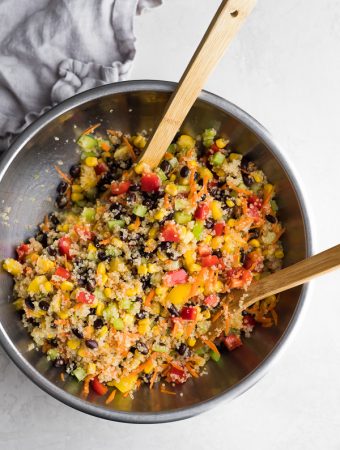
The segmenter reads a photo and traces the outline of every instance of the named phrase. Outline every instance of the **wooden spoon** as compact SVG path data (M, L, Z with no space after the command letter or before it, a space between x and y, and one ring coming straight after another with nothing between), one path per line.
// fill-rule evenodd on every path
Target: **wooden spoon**
M340 268L340 245L338 245L281 270L258 281L252 283L247 291L235 290L227 296L226 301L223 301L221 306L228 305L228 314L243 311L258 301L267 297L300 285L305 283L312 279L331 271ZM223 332L225 328L225 319L224 314L213 323L207 335L209 340L213 340Z
M140 162L146 163L152 168L157 167L180 127L199 94L208 77L221 58L229 44L237 33L241 26L256 4L256 0L223 0L220 6L183 75L176 89L172 95L166 107L165 111L157 128L153 134L144 154L141 157Z

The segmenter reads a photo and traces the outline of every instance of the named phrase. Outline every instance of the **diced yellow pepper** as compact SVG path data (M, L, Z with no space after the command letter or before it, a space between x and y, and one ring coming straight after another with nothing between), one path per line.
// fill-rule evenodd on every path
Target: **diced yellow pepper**
M234 208L235 204L231 199L227 199L226 203L228 207L232 208L233 206Z
M98 159L96 157L92 157L90 156L86 158L85 161L86 166L90 167L94 167L98 165Z
M138 135L133 138L133 144L138 148L143 149L145 147L146 143L147 142L145 137L141 135Z
M157 235L158 231L158 227L154 227L156 226L152 227L149 233L149 237L152 239L154 239ZM155 219L158 220L162 220L163 218L163 217L160 219L156 219L156 215L155 214Z
M206 310L201 313L204 319L208 319L212 316L211 315L209 310Z
M161 314L160 313L161 308L159 303L157 302L153 302L151 305L151 310L152 314L157 315Z
M196 339L192 337L188 338L187 342L190 347L193 347L196 343Z
M153 360L149 360L144 368L144 373L148 374L152 372L154 368L154 364Z
M211 241L211 248L214 250L220 249L223 243L223 236L215 236Z
M103 311L105 308L105 304L103 302L99 301L96 308L96 315L101 316L102 316L103 312Z
M249 242L250 245L256 248L260 247L260 241L259 243L258 239L251 239Z
M41 292L43 293L47 293L47 294L52 292L53 290L53 286L51 282L49 281L47 281L43 283L43 287L41 288Z
M108 328L105 324L100 330L98 333L98 337L101 338L105 336L108 332Z
M61 290L65 292L66 291L72 291L74 287L74 284L71 282L67 281L63 281L60 286Z
M239 160L242 158L242 155L241 155L237 153L232 153L229 155L229 159L230 161Z
M106 269L105 264L104 262L100 262L97 267L97 274L101 274L102 275L106 274Z
M67 341L67 345L71 350L75 350L79 347L80 343L79 340L75 339L70 339Z
M216 144L218 148L222 149L225 148L228 143L228 140L221 138L220 138L216 140L215 144Z
M137 375L129 375L125 377L121 378L119 382L115 381L114 384L114 385L117 389L123 393L129 392L129 391L133 389L136 383L138 377L138 373Z
M50 272L54 267L54 263L45 256L39 256L39 257L36 262L37 272L43 274Z
M75 192L71 194L71 200L75 202L76 202L80 201L84 199L84 195L81 193L80 193Z
M194 251L189 250L184 253L184 257L185 263L187 268L193 264L195 263L196 259L196 255Z
M104 289L104 294L107 298L111 298L112 294L112 289L107 287L107 288Z
M148 165L146 163L140 162L142 163L138 163L135 167L135 169L134 169L137 174L141 174L149 170L150 169Z
M263 176L262 172L258 171L253 171L255 172L251 172L253 173L251 174L253 178L256 183L261 183L263 180Z
M88 353L87 349L83 347L82 347L78 350L77 355L83 358L87 357Z
M177 186L173 183L171 182L167 184L165 188L165 192L172 196L176 196L178 191Z
M68 232L69 230L69 224L59 224L57 227L57 231L64 232Z
M88 246L87 250L89 253L96 252L97 249L96 248L94 245L95 244L90 243Z
M207 178L208 180L212 180L214 177L212 173L208 168L204 167L200 167L198 170L199 174L201 177L202 178Z
M236 220L234 219L230 219L227 221L227 225L230 227L234 227L236 223Z
M60 311L58 314L58 316L62 319L67 319L69 315L67 311Z
M213 200L211 204L211 209L212 215L214 220L221 220L223 216L223 213L220 202L216 200Z
M180 136L177 141L178 146L182 149L190 149L194 147L195 145L195 141L191 136L182 134L184 135L182 135Z
M140 267L139 265L137 270L139 275L146 275L148 271L147 268L148 267L144 264L141 264Z
M150 319L148 318L143 319L139 320L138 325L138 332L141 334L146 334L150 329Z
M192 273L199 272L201 269L201 265L200 265L196 263L193 264L189 266L188 267L189 272Z
M284 253L282 249L279 249L275 251L274 256L279 259L283 259L284 257Z
M36 276L30 283L27 290L30 295L33 295L39 293L41 290L41 288L46 281L47 281L46 276L42 275L38 276Z
M97 368L95 363L92 363L90 362L87 367L87 374L88 374L92 375L96 373Z
M187 302L191 295L192 286L188 283L184 283L186 284L182 284L174 286L167 296L166 300L171 303L177 306L182 306Z
M156 264L149 263L147 266L148 273L151 273L152 274L160 271L160 269L158 265Z
M16 260L12 258L8 258L4 260L3 266L4 270L13 275L16 276L20 275L23 271L23 267L21 263Z
M273 190L274 190L274 186L273 185L268 183L269 184L265 184L263 188L264 192L264 193L266 196L272 194Z
M81 193L83 189L82 188L80 185L73 184L72 187L72 192L74 192Z

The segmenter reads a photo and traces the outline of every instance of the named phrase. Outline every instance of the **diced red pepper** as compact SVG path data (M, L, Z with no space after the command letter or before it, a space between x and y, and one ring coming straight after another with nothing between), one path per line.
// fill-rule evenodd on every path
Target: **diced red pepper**
M221 150L216 144L212 144L210 148L211 152L212 153L216 153L220 151Z
M262 270L263 266L263 262L264 258L262 254L259 252L255 250L255 251L251 252L246 255L245 260L243 266L246 269L252 271L259 272Z
M70 253L71 244L71 240L69 237L65 236L59 239L58 246L60 254L64 256L64 255L69 259L71 258Z
M168 376L170 380L170 382L173 382L177 384L181 384L185 382L187 380L188 376L184 369L180 369L176 367L172 367L168 374Z
M92 240L93 236L92 232L85 226L77 225L75 225L74 228L75 231L80 238L81 239L86 241L88 240Z
M194 215L195 219L200 220L204 220L208 217L210 210L210 209L207 203L200 203L197 207L197 208Z
M100 163L94 168L97 175L100 175L107 172L108 170L108 166L103 162Z
M29 251L29 245L24 243L17 247L16 252L17 252L19 261L22 261L28 253Z
M95 296L89 292L84 290L79 290L76 296L76 301L79 303L92 304L95 300Z
M206 297L205 296L204 303L208 306L209 306L213 308L217 306L220 301L220 299L218 295L216 294L212 294Z
M183 269L178 269L180 270L176 270L167 272L163 279L164 284L169 287L170 287L174 286L178 284L182 284L186 282L188 278L188 276L187 272Z
M121 182L113 182L111 185L111 193L114 195L120 195L126 193L129 189L131 185L131 182L129 181L123 181Z
M247 213L251 218L258 219L261 217L262 201L259 197L255 195L251 195L247 200L247 206L248 204Z
M216 266L220 263L220 259L215 255L208 255L210 256L205 256L201 257L201 263L202 267L207 267Z
M219 222L214 225L214 227L215 235L218 236L222 236L224 231L225 226L225 222Z
M91 380L91 386L95 393L101 396L105 395L108 391L108 388L103 384L99 381L97 377L95 377L95 378Z
M256 323L256 322L253 316L249 314L245 314L242 319L243 329L249 332L251 332L253 329Z
M65 280L67 280L69 279L71 275L69 271L68 270L64 268L59 266L56 270L54 275L61 278Z
M161 185L161 181L158 175L154 173L147 173L142 176L141 181L141 190L144 192L151 192L159 190L159 189Z
M171 224L168 224L164 226L164 227L161 234L164 241L169 242L180 242L180 237L178 232L176 226Z
M231 351L243 345L241 338L237 335L233 333L230 334L224 338L224 343L228 350Z
M195 307L191 306L187 307L183 307L181 311L181 318L185 320L195 320L197 316L197 310Z
M252 280L253 277L252 272L242 267L237 268L231 269L226 272L228 280L228 286L232 289L238 289L242 288L246 285L250 284Z
M200 244L198 247L198 252L199 256L203 257L206 256L210 255L212 251L210 247L208 245L204 244Z

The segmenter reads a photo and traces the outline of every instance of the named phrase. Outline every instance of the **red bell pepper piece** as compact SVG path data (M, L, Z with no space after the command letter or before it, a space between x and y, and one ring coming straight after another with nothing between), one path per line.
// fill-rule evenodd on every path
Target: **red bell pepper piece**
M253 277L252 272L242 267L240 267L238 268L231 269L226 272L228 280L228 284L231 289L239 289L250 283Z
M59 266L56 270L54 275L61 278L65 280L67 280L69 279L71 275L69 271L68 270L64 268Z
M202 267L207 267L216 266L219 264L220 260L216 255L208 255L210 256L205 256L201 257L201 263Z
M69 259L71 258L70 253L71 244L71 240L69 237L65 236L59 239L58 246L60 254L64 256L64 255Z
M144 192L151 192L159 190L159 189L161 185L161 181L157 174L153 173L147 173L142 176L141 181L141 190Z
M105 163L102 162L100 163L94 168L97 175L100 175L107 172L109 170L108 167Z
M164 284L169 287L170 287L174 286L178 284L182 284L186 282L188 278L188 276L187 272L183 269L179 269L179 270L170 271L166 273L163 279Z
M108 391L108 388L103 384L99 381L97 377L95 377L95 378L91 380L91 386L95 393L101 396L105 395Z
M252 271L259 272L262 270L263 266L263 261L264 257L257 251L256 250L252 252L251 252L246 255L245 260L243 266L246 269Z
M212 153L216 153L220 151L221 150L216 144L212 144L210 148L211 152Z
M191 306L187 307L183 307L181 311L181 318L185 320L195 320L197 316L197 310L195 307Z
M76 232L80 239L87 241L88 240L92 240L93 236L92 232L85 226L77 225L75 225L74 228L75 232Z
M30 249L28 244L24 244L24 243L17 247L16 252L17 252L19 261L25 260L24 259L27 254L28 254L29 250Z
M95 296L89 292L84 290L79 290L76 296L76 301L79 303L91 304L94 302L95 298Z
M248 206L247 210L247 214L251 217L255 219L259 219L261 217L262 201L259 197L255 195L251 195L247 200L247 206Z
M249 314L245 314L242 319L243 329L246 331L251 332L253 329L256 323L256 322L253 316Z
M243 345L241 338L237 335L233 333L230 334L224 338L224 343L228 350L231 351Z
M126 193L129 189L131 185L131 182L129 181L123 181L121 182L113 182L111 185L111 193L114 195L120 195Z
M218 236L222 236L224 231L225 226L225 222L219 222L214 225L214 227L215 235Z
M208 306L209 306L213 308L217 306L220 301L220 299L218 295L216 294L212 294L206 297L205 296L204 303Z
M173 382L177 384L181 384L185 382L187 380L188 376L184 369L180 369L176 367L172 367L168 374L168 376L170 380L170 382Z
M204 220L208 217L210 210L210 209L207 203L200 203L197 207L197 208L194 214L195 219L200 220Z
M198 247L198 252L199 256L203 257L206 256L210 255L212 251L210 247L208 245L204 244L200 244Z
M180 242L180 237L175 225L169 224L168 224L164 226L164 227L161 234L164 241L169 242Z

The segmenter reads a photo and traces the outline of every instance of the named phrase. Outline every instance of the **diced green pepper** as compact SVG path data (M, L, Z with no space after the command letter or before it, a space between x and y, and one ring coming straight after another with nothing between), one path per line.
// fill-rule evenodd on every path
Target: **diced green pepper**
M204 354L205 353L205 349L203 345L202 347L197 348L195 351L196 354L199 355L199 356Z
M157 168L155 172L156 172L159 177L162 181L166 181L167 179L167 177L163 170L161 168Z
M161 344L157 345L159 344L154 344L152 348L155 352L166 353L168 350L166 346Z
M108 221L108 227L110 231L115 231L113 230L117 227L124 227L125 223L125 221L123 220L110 220L112 221Z
M88 157L97 157L97 153L96 153L92 151L91 152L89 151L86 151L82 152L81 156L81 160L85 160Z
M215 138L217 132L216 131L214 128L209 128L211 129L206 129L202 134L203 145L206 147L210 147L214 142L214 138Z
M175 210L182 210L188 207L188 201L185 199L176 199L175 202Z
M103 316L106 321L111 319L113 318L117 318L118 316L118 309L115 303L110 303L103 311Z
M178 193L189 193L190 189L190 186L182 185L177 185L177 189Z
M143 205L136 205L133 209L133 214L134 214L139 217L145 217L145 216L147 212L147 207Z
M174 220L179 224L185 224L191 221L192 219L192 215L187 213L181 212L176 212L174 216Z
M52 348L47 351L47 353L48 359L52 361L56 360L58 358L59 354L58 350L56 348Z
M172 167L174 168L178 165L178 161L176 157L174 157L168 160Z
M210 356L213 361L217 362L219 361L221 356L220 354L215 352L211 350L210 352Z
M130 299L126 298L125 298L119 301L119 308L124 310L128 310L130 308L131 304L131 303Z
M271 200L270 203L272 210L276 212L277 210L278 212L278 206L275 200Z
M84 208L83 213L82 211L82 216L85 220L87 222L93 222L95 220L95 216L96 212L94 208Z
M79 382L85 379L85 378L87 374L85 370L81 367L78 367L74 370L73 370L72 374L77 378Z
M117 319L113 319L111 322L114 328L118 331L123 330L124 328L124 323L122 319L120 318L115 318Z
M220 152L217 152L211 157L211 161L213 165L218 166L222 165L225 159L226 158L224 154Z
M194 226L192 232L197 241L199 241L201 238L202 233L204 229L204 222L202 221L196 221Z
M98 144L97 138L96 140L93 135L89 134L83 134L78 138L77 143L79 146L85 150L91 150L96 148Z

